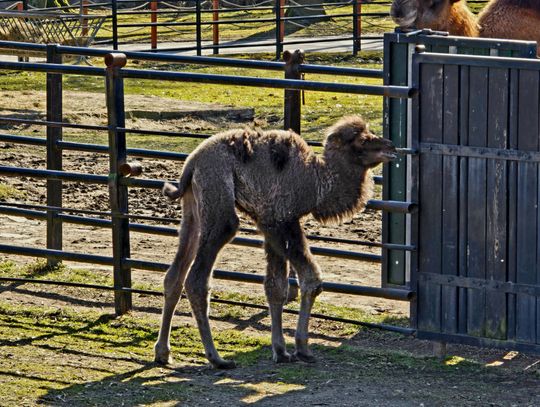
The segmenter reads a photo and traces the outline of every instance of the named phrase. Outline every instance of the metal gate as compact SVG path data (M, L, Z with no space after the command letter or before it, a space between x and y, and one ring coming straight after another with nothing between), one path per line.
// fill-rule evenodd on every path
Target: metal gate
M411 232L419 247L411 259L411 284L417 292L413 315L419 338L487 346L510 347L517 350L540 351L540 60L424 53L413 54L412 74L413 84L421 90L412 102L411 132L412 146L419 153L411 159L411 194L420 207L418 213L412 216Z
M444 33L423 30L407 33L400 32L398 28L395 33L387 33L384 37L384 84L406 86L411 84L412 69L411 64L416 45L422 44L428 52L475 55L494 55L523 58L536 58L536 43L528 41L521 41L449 36ZM383 213L383 250L382 285L388 287L410 287L411 270L409 268L411 254L415 250L403 250L402 247L415 247L415 241L411 239L410 226L410 215L395 213ZM406 148L410 146L411 138L410 104L407 99L396 99L386 98L384 104L384 136L392 140L397 147ZM383 199L401 201L411 201L410 188L410 157L403 155L385 167L383 179Z

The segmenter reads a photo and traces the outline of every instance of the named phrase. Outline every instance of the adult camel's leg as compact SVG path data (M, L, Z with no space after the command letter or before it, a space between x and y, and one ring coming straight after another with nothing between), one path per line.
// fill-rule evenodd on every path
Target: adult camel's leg
M199 226L199 221L194 199L190 189L184 194L183 201L183 215L179 233L179 245L178 250L172 263L168 270L164 279L164 304L161 321L161 325L157 342L154 347L155 357L155 361L163 364L172 363L172 359L170 356L170 338L171 324L175 309L180 297L187 272L195 256L198 244Z

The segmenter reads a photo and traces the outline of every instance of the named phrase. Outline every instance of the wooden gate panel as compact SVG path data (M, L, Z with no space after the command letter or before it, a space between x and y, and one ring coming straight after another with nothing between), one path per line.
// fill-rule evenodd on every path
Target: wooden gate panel
M412 124L413 146L421 152L414 160L413 170L417 173L419 212L412 220L418 224L418 261L416 271L417 292L416 317L419 338L516 348L522 350L540 350L540 61L533 61L424 53L413 56L413 82L419 89L419 94L413 101Z

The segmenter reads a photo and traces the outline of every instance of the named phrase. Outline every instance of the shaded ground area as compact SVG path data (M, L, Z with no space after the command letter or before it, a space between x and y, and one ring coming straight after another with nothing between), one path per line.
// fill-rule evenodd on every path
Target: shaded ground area
M75 289L53 289L44 291L29 285L4 287L0 288L0 405L95 405L120 406L155 405L164 406L243 405L280 406L289 404L315 406L449 406L489 405L494 406L531 406L540 404L538 389L540 383L539 360L526 355L464 347L449 347L451 356L442 362L430 356L429 347L426 343L394 334L361 330L347 325L314 320L312 334L317 364L272 364L269 346L269 319L266 312L213 304L211 315L218 348L226 357L236 358L239 368L229 371L216 371L206 364L196 330L183 300L176 317L172 337L175 364L166 368L152 364L152 347L157 335L160 302L158 298L137 298L138 308L130 315L119 318L112 317L111 294ZM287 316L285 325L289 346L292 346L293 318Z

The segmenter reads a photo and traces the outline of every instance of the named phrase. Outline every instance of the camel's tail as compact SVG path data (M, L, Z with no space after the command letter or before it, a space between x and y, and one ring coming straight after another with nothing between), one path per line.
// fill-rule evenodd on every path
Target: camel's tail
M187 162L177 185L166 182L163 187L162 191L163 195L167 197L171 200L176 200L182 197L189 186L190 186L193 174L193 168Z

